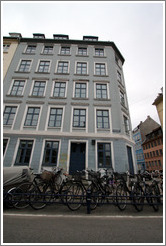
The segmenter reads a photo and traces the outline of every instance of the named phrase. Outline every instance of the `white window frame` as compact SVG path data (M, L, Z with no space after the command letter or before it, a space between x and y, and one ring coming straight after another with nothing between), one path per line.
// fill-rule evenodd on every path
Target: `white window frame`
M45 145L46 141L50 141L59 142L59 146L57 160L57 166L55 167L59 167L59 163L61 150L61 139L52 139L44 138L43 140L41 152L40 163L39 162L38 172L40 173L42 169L42 168L46 169L50 171L53 171L54 167L44 166L42 164L44 155Z
M65 106L59 105L49 105L48 107L46 121L45 127L45 131L49 131L50 128L50 130L53 129L51 130L58 129L60 130L57 132L62 132L64 123L65 110ZM59 127L48 126L49 121L50 113L51 108L56 108L54 109L62 108L62 117L61 126Z
M71 47L72 46L68 45L64 44L66 45L61 45L59 49L59 54L57 54L62 56L64 55L65 56L70 56L71 54ZM65 47L68 48L70 48L70 50L69 54L63 54L61 53L61 49Z
M75 75L81 76L85 76L89 75L89 62L87 61L75 61ZM78 74L77 71L77 63L86 63L87 65L87 73L85 74Z
M40 79L41 78L37 79L33 79L30 92L29 96L34 97L38 97L36 98L41 97L45 97L46 90L47 86L48 80ZM33 90L35 82L45 82L45 88L43 96L36 96L32 95Z
M22 58L21 60L20 58L18 65L16 69L16 72L23 73L29 73L30 72L32 67L33 59L26 59ZM21 63L23 60L27 61L31 61L29 69L29 71L24 72L26 71L19 71L19 66L20 68Z
M108 76L107 63L108 62L94 62L94 75L97 76L103 77ZM96 64L105 64L105 75L100 75L96 74Z
M94 47L94 54L93 56L102 58L103 57L105 58L106 57L105 52L105 46L104 48L102 47ZM98 49L103 49L104 52L103 55L104 56L96 55L95 52L96 54L95 50Z
M115 166L114 151L114 143L113 141L101 140L96 140L95 147L95 157L96 163L95 161L96 165L95 165L96 167L96 171L99 170L104 173L104 169L106 168L98 168L98 153L97 149L98 151L97 145L98 147L98 143L107 143L111 144L111 150L112 162L112 166L113 170L115 170Z
M94 113L95 121L94 119L95 125L95 133L100 133L100 132L104 133L102 132L107 132L111 133L112 131L112 127L111 112L111 108L107 107L94 107ZM107 110L109 113L109 124L110 128L104 129L106 128L97 128L97 117L96 119L97 113L96 115L97 110Z
M9 88L7 95L11 96L12 97L20 97L24 95L25 88L27 83L27 79L21 78L14 78L16 79L12 79L12 82ZM10 94L15 81L19 81L19 80L23 81L24 79L25 84L24 82L24 87L21 95L12 95Z
M59 74L68 75L70 70L70 61L68 60L57 60L55 71L56 74ZM59 62L67 62L68 64L68 69L67 73L58 73L58 66Z
M110 83L109 82L101 81L95 81L94 84L94 98L97 100L109 100L110 98ZM103 99L105 98L97 98L96 91L96 85L99 84L103 84L104 86L104 83L107 87L107 98Z
M85 57L89 56L88 53L88 47L82 46L81 45L77 47L77 51L76 55L78 56ZM82 48L86 49L85 48L87 49L87 54L85 55L78 54L80 53L78 52L80 47L81 48L84 49Z
M53 55L54 51L54 45L52 44L44 44L42 48L42 50L41 54L44 55ZM52 53L44 53L44 50L45 46L52 46L53 48Z
M58 79L60 80L56 79L54 80L53 80L51 92L51 97L54 98L66 98L67 96L68 82L68 80L64 80ZM65 96L63 97L54 97L53 92L54 94L54 89L56 81L57 82L61 82L59 83L63 82L61 83L66 83Z
M25 48L23 53L25 54L32 55L30 54L35 54L35 52L29 53L26 52L27 48L27 47L31 45L32 46L36 46L37 49L37 45L35 44L27 44Z
M87 134L88 130L88 107L83 106L79 105L80 106L75 105L77 106L72 106L71 111L71 118L70 123L71 121L70 128L70 132L75 132L75 130L79 131L79 129L81 133L84 132L86 132ZM73 127L73 117L74 109L85 109L86 111L86 126L85 128L81 127Z
M76 99L83 99L81 100L85 99L88 99L88 83L89 85L88 81L80 81L82 80L78 81L80 80L77 80L73 81L73 88L74 86L73 91L73 98ZM86 97L84 98L79 98L75 97L75 89L76 83L81 83L79 84L83 83L81 84L86 84Z
M130 120L128 115L122 112L122 121L124 133L125 135L130 137L131 139L132 130L131 129ZM127 134L125 129L124 118L125 117L126 117L128 121L129 131L129 133Z
M34 72L41 74L45 74L50 73L50 71L52 60L46 59L39 59L37 64L36 71ZM40 62L41 62L44 61L50 62L48 72L39 72L38 70Z
M17 155L19 146L21 140L30 140L31 141L32 139L33 143L30 159L28 168L29 167L30 169L31 165L33 156L35 146L36 140L35 138L27 138L25 135L24 139L22 136L22 138L18 138L17 141L15 148L15 149L14 153L11 167L17 167L17 165L14 165L16 160Z
M4 114L5 107L14 107L12 106L17 107L16 112L14 117L13 122L11 126L9 125L3 125L3 127L7 127L11 129L13 129L13 128L15 124L16 119L18 112L18 110L20 106L19 104L15 104L11 103L13 104L4 104L3 111Z
M43 105L33 104L27 104L25 108L23 118L22 116L22 121L20 129L23 130L23 129L27 129L31 130L33 129L37 131L38 130L41 116L41 112L42 112ZM26 126L24 125L26 117L28 110L29 107L33 107L37 108L36 107L40 108L40 109L37 125L35 126Z

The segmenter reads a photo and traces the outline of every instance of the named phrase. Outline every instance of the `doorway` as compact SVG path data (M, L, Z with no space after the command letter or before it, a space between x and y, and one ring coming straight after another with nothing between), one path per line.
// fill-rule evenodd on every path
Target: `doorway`
M81 171L85 169L85 165L86 151L86 143L74 142L75 143L71 143L70 159L69 174L71 174L77 171Z
M132 155L132 148L128 146L127 147L127 153L128 157L129 169L130 174L134 174L133 158Z

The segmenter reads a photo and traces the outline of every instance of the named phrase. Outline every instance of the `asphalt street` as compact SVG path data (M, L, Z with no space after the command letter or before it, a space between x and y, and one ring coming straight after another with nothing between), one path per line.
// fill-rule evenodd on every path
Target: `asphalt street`
M115 206L102 206L91 212L91 214L87 214L86 207L83 207L78 211L71 212L66 206L56 204L37 211L32 209L30 207L22 210L12 209L5 209L3 219L3 243L45 243L43 244L50 243L70 243L74 244L83 243L126 243L163 243L163 226L162 205L157 213L153 211L152 207L145 206L143 212L137 212L132 206L128 206L126 210L122 212Z

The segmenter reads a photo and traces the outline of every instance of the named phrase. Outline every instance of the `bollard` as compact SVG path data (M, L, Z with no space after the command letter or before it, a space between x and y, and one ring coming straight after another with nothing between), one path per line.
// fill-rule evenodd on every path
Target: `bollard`
M91 212L91 207L90 209L91 203L91 191L89 190L87 190L87 194L86 198L87 204L87 214L90 214Z

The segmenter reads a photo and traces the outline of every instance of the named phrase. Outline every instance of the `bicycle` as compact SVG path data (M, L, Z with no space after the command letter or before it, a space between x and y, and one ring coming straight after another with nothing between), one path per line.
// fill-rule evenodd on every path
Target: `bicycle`
M123 174L117 174L120 181L119 185L117 186L116 193L116 202L118 207L121 211L125 210L125 209L127 205L127 200L131 200L132 202L132 203L137 211L142 211L143 209L143 203L144 197L142 187L141 187L137 178L137 175L129 175L129 173L125 173ZM134 180L135 176L137 180L136 181Z

